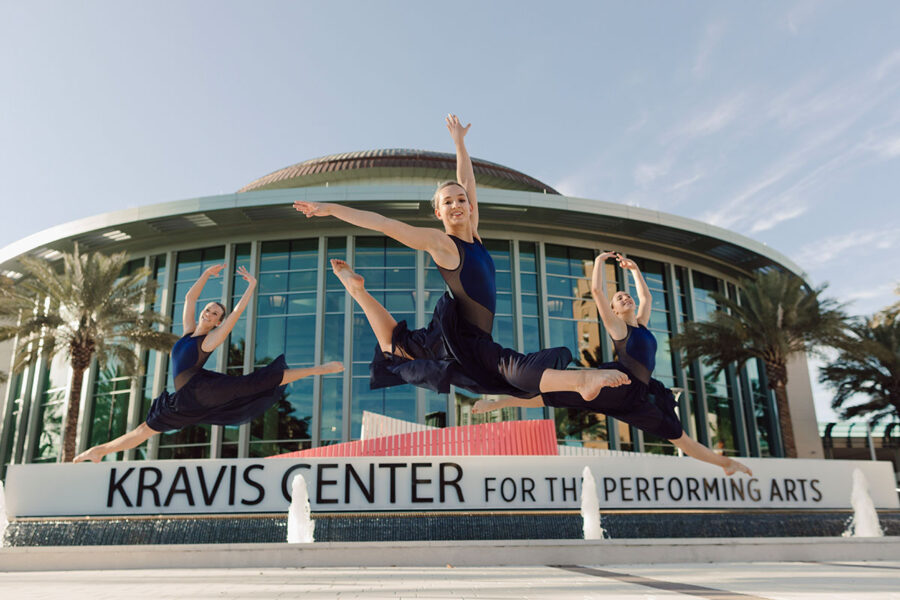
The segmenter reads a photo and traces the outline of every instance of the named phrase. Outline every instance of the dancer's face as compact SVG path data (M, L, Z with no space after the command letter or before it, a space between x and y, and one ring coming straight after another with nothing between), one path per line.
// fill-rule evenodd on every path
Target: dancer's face
M216 302L211 302L206 305L200 315L200 322L207 325L211 328L220 324L224 315L223 309Z
M612 296L611 305L613 312L620 316L635 309L636 305L632 297L627 292L619 291Z
M435 210L436 216L447 226L458 226L469 222L471 214L471 207L466 196L465 190L460 185L449 185L439 190L438 204Z

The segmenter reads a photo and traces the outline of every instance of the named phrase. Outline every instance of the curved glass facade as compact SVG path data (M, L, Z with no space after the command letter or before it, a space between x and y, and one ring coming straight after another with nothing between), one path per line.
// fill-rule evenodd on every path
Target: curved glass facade
M233 427L198 426L166 433L125 454L126 459L162 458L259 457L360 438L361 415L365 410L440 427L504 419L554 418L561 444L673 454L672 445L601 415L562 409L512 409L476 416L470 410L477 397L458 389L445 396L409 386L370 391L367 367L376 347L375 338L360 308L349 298L327 262L332 258L346 259L365 280L368 290L399 320L406 320L411 328L425 326L445 285L429 256L380 235L321 235L323 236L233 243L167 252L136 259L150 269L160 287L153 307L173 317L172 332L182 335L181 313L185 293L208 265L226 262L226 271L206 284L199 302L222 301L231 309L247 287L236 267L246 266L260 280L255 296L226 343L211 356L206 367L232 374L247 373L284 353L291 368L336 360L344 362L344 373L303 379L288 386L281 401L252 423ZM655 377L681 391L681 416L688 433L726 454L760 456L781 454L774 410L761 367L755 363L712 377L704 363L685 364L668 350L668 339L688 321L705 319L716 307L709 292L736 294L732 285L710 273L634 254L653 295L654 308L649 326L659 341ZM525 352L560 344L570 348L578 365L586 367L614 359L590 292L589 277L599 246L551 243L535 237L486 238L497 269L497 314L492 335L502 344ZM56 461L68 368L62 359L52 363L36 365L15 379L14 418L6 417L4 431L5 462ZM146 374L138 382L121 376L115 368L99 371L95 365L88 377L81 447L108 440L141 423L152 399L166 386L172 387L167 353L145 352ZM625 285L627 275L612 263L605 266L609 294Z

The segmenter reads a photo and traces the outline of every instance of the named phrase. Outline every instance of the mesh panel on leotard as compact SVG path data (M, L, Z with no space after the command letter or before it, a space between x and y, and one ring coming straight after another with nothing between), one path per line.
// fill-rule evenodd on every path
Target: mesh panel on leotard
M206 335L191 337L192 331L175 342L171 354L175 388L176 392L183 387L204 365L211 353L202 350L202 342Z
M437 267L459 305L461 315L468 321L487 333L491 333L496 303L496 274L493 261L483 244L477 238L470 244L454 236L450 235L458 249L460 260L458 267L452 270Z
M628 332L625 338L613 342L618 361L643 382L649 384L652 372L655 366L655 357L657 346L656 339L648 329L642 325L636 328L628 325Z

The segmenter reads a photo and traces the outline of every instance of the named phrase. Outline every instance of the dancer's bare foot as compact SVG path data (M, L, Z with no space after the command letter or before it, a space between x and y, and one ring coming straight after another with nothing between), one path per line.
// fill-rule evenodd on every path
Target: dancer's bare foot
M585 401L592 401L600 392L603 387L616 387L629 384L630 380L626 374L618 370L606 369L599 370L595 369L590 369L582 371L581 381L575 390L580 394Z
M331 263L333 271L351 295L364 290L364 278L353 271L345 260L339 259L331 259Z
M480 414L492 411L500 408L498 400L491 400L482 398L475 402L472 408L471 412L474 414Z
M337 361L333 361L314 367L316 373L321 375L340 372L344 370L343 362Z
M726 464L722 465L723 470L725 471L726 475L730 476L739 471L751 476L753 475L752 470L745 465L733 459L728 458Z

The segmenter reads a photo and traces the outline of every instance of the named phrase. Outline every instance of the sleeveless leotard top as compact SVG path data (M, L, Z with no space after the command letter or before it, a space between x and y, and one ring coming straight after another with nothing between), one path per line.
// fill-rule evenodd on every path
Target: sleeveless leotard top
M458 249L460 257L460 264L456 269L450 270L438 267L453 296L458 302L462 316L471 323L487 333L491 333L496 304L496 271L492 258L484 246L476 237L472 243L465 242L450 234Z
M176 392L187 383L203 366L211 353L202 350L202 342L205 336L190 337L192 332L188 332L174 344L171 354L175 386Z
M644 326L635 327L627 325L628 331L626 337L620 340L613 340L618 362L627 368L631 373L645 384L649 384L652 372L655 367L655 356L657 348L657 341L651 332Z

